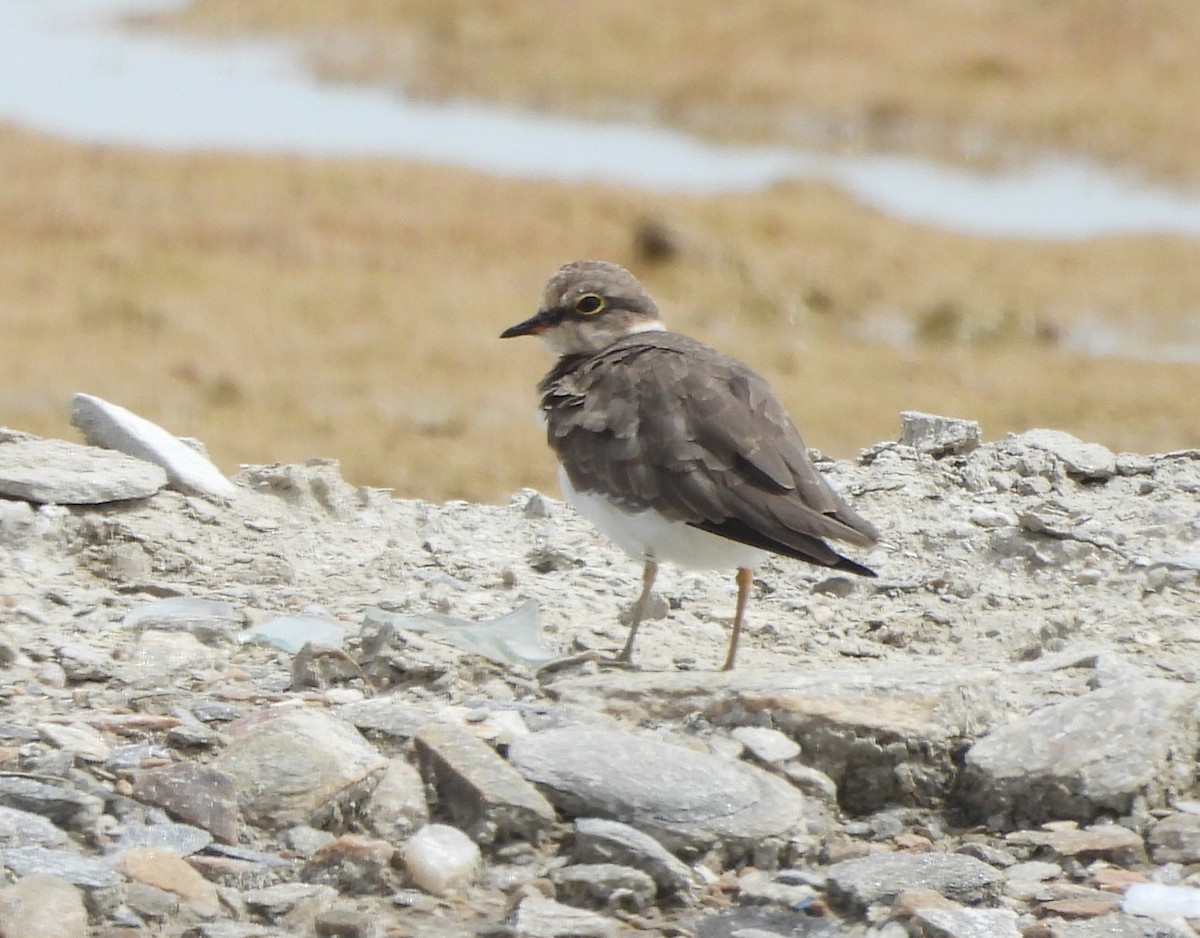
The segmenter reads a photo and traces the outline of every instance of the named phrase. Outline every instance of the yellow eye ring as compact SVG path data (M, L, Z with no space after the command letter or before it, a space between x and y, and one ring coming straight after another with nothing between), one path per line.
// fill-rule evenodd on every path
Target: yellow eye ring
M603 310L605 306L605 300L601 295L593 293L587 293L578 298L573 305L576 312L586 315L593 315Z

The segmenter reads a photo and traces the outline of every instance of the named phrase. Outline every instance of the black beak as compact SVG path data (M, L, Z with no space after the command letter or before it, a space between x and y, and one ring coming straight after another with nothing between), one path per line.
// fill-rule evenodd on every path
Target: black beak
M551 312L547 310L539 310L535 315L507 329L501 333L500 338L506 338L530 335L536 335L553 325L553 317Z

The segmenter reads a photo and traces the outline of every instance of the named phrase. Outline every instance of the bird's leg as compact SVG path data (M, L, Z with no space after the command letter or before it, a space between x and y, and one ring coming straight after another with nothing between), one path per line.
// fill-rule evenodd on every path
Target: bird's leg
M635 638L640 623L647 611L651 600L652 588L658 569L655 561L647 557L644 564L642 590L633 608L631 625L625 645L617 660L624 662L631 662Z
M753 579L753 572L750 568L739 567L736 574L736 581L738 589L732 632L725 661L722 667L724 671L732 670L734 666L740 633Z

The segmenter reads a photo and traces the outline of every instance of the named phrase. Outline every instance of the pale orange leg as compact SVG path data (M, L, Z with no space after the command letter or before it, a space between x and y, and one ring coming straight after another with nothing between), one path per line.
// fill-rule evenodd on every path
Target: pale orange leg
M642 591L633 609L632 620L626 644L616 660L631 663L635 638L641 621L649 607L652 591L658 568L656 563L647 557L644 567Z
M732 632L725 661L722 667L723 672L734 668L737 649L743 620L753 580L753 571L748 568L738 568L736 575L736 580L738 591Z

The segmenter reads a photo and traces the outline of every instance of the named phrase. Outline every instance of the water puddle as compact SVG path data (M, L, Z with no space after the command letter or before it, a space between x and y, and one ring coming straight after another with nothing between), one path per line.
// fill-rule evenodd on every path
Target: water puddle
M0 118L73 140L142 146L173 151L279 152L316 156L387 156L463 167L498 175L578 182L594 180L651 190L708 194L759 190L786 179L811 178L835 183L864 203L897 218L965 233L1068 240L1107 234L1171 233L1200 238L1200 192L1183 192L1125 179L1085 160L1053 160L1002 173L975 172L899 155L837 155L778 147L726 147L666 129L630 123L581 121L466 102L419 102L383 89L320 83L308 73L295 46L279 41L202 41L120 28L115 20L120 15L179 7L181 0L4 0L0 5Z

